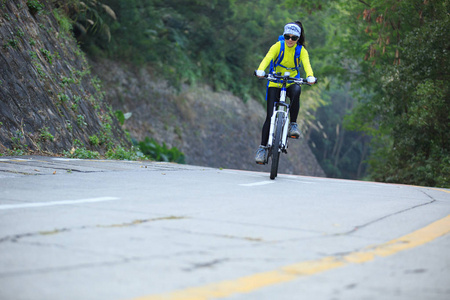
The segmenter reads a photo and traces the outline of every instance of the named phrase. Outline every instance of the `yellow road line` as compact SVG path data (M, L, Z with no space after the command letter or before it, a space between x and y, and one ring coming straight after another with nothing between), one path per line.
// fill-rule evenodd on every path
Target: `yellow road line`
M448 193L450 193L450 190L441 189L437 188L427 188L429 189L443 192Z
M234 294L251 292L261 288L285 282L291 281L300 277L316 274L352 264L358 264L374 260L377 257L384 257L425 244L437 238L450 233L450 214L448 216L414 232L380 245L369 247L360 251L354 252L341 257L337 256L331 256L316 260L303 262L286 266L276 270L254 274L233 280L229 280L210 284L204 286L194 287L162 294L145 296L133 300L154 300L158 299L177 300L202 300L229 297Z

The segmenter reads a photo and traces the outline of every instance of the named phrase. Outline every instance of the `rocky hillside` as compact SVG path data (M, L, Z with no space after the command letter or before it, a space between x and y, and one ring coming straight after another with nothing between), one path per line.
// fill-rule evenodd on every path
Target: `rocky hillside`
M187 163L196 165L249 170L268 171L268 166L259 166L254 163L254 154L259 144L261 128L266 111L258 101L250 100L245 103L240 99L227 92L216 93L206 86L185 86L178 92L149 68L130 66L124 63L106 60L92 60L87 62L72 36L56 18L48 2L41 14L32 14L25 1L9 2L1 4L3 13L0 17L0 113L0 153L6 154L14 152L59 154L81 146L103 153L108 149L120 146L129 147L130 143L123 130L128 131L132 138L139 141L148 136L171 147L176 147L185 154ZM288 155L283 155L280 164L280 173L325 176L304 140L291 141ZM121 128L113 114L113 110L133 113Z
M67 28L57 20L52 12L53 8L47 3L37 11L28 6L25 0L19 1L1 1L0 28L0 153L4 153L23 154L42 153L55 154L78 147L84 147L103 153L109 148L120 146L129 147L130 143L104 99L104 95L99 87L99 80L91 74L90 68L83 54Z

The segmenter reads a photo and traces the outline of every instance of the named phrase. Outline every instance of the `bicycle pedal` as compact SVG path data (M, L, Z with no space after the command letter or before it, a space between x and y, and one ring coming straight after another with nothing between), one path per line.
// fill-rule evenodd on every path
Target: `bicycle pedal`
M290 138L295 139L299 139L299 137L295 136L289 136Z

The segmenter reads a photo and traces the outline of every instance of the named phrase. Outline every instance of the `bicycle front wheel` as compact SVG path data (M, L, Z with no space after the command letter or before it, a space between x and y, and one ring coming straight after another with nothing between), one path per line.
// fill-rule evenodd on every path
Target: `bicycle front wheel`
M275 124L274 142L272 146L272 161L270 177L273 181L277 175L278 171L278 167L281 149L280 147L281 145L281 138L282 134L283 126L282 118L281 118L277 116Z

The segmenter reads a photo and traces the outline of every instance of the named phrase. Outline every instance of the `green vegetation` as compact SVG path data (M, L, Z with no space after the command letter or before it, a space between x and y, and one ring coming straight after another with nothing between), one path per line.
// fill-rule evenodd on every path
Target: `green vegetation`
M69 18L59 12L59 10L55 9L54 11L53 9L53 14L59 25L62 32L67 33L67 34L71 32L72 28L72 24Z
M32 64L35 66L36 70L38 73L41 79L47 78L46 77L46 75L44 71L40 61L38 57L36 52L30 50L29 53L32 60Z
M48 131L49 129L48 127L44 127L40 129L40 139L43 141L52 141L54 140L54 136Z
M365 177L371 180L433 186L450 187L450 147L448 143L450 139L449 121L450 111L449 69L448 52L450 45L446 33L450 29L449 16L449 2L444 0L428 1L417 0L405 1L368 1L332 1L328 0L316 2L297 0L285 1L291 7L302 7L312 14L305 20L320 19L323 28L317 32L325 37L324 42L313 51L321 60L320 75L334 76L327 94L331 95L331 104L318 110L317 119L320 125L311 135L310 144L328 175L339 177ZM364 171L367 164L369 170Z
M83 127L87 126L87 123L85 121L85 116L80 114L78 115L77 116L77 124L79 127Z
M68 120L66 120L66 129L70 132L74 131L73 130L73 127L70 121Z
M22 29L18 28L16 31L16 35L19 37L23 37L24 35L24 33Z
M44 5L37 0L28 0L27 3L27 5L31 14L34 15L39 14L42 10L44 7Z
M105 145L109 148L113 147L113 141L112 143L113 137L111 124L107 122L106 122L102 124L102 127L100 137L100 144Z
M63 155L66 157L71 158L90 159L98 159L100 158L100 154L96 151L92 151L87 149L84 147L79 147L81 148L77 148L72 151L63 151Z
M121 125L123 125L125 121L125 117L124 113L120 110L116 110L114 113L118 120Z
M69 151L62 151L64 152L62 154L66 157L72 158L89 159L96 159L100 158L100 156L99 152L95 151L88 150L85 146L81 141L75 139L73 148Z
M70 78L63 76L61 80L61 81L60 85L63 86L65 86L69 84L75 83L77 81L73 78Z
M127 149L121 146L113 147L109 147L104 156L106 159L129 160L134 160L145 159L168 162L185 163L184 154L175 147L169 149L164 143L162 146L153 139L145 138L145 140L130 148L132 149ZM79 140L75 140L74 145L71 151L63 151L63 155L70 158L93 159L98 159L102 157L99 152L90 150ZM90 144L94 146L101 144L101 139L95 135L89 137ZM16 155L22 155L23 153Z
M32 51L29 51L30 56L32 59L34 63L35 60L39 60L38 59L36 52Z
M44 57L49 63L51 65L53 61L53 56L54 58L53 54L49 53L51 52L45 49L40 49L41 53L45 56Z
M130 150L124 148L119 146L118 148L108 150L106 153L106 157L109 159L126 160L136 160L142 158L142 156L133 148Z
M20 130L16 130L16 131L11 139L12 141L12 149L9 154L10 155L22 155L26 154L26 153L28 146L27 144L22 143L23 138L24 140L24 135L22 131Z
M147 138L146 136L145 140L138 143L139 148L142 153L149 159L159 161L170 162L185 163L185 158L183 153L179 151L176 147L168 148L164 142L163 145L158 144L154 139Z
M17 47L18 49L19 41L16 39L13 38L9 39L5 47L4 45L4 48L7 48L8 46L12 46L11 47L16 49Z
M75 104L79 104L80 100L81 102L81 97L76 95L75 95L73 99L73 100Z
M73 30L83 49L91 55L108 57L133 62L138 65L149 63L171 80L173 84L192 83L205 80L217 90L230 90L236 94L246 97L256 95L262 100L264 91L261 86L252 76L252 72L258 65L263 55L279 36L273 34L281 31L284 24L291 19L290 15L295 15L301 12L300 8L288 12L277 3L267 0L256 1L251 3L247 1L189 1L171 0L167 1L151 0L112 0L105 3L99 1L77 2L56 1L61 10L68 11L73 23ZM268 14L273 19L269 22L265 21Z
M446 34L450 29L449 2L444 0L428 1L413 0L406 2L396 3L389 1L385 3L374 2L370 11L364 10L367 16L363 23L369 33L361 32L355 37L366 40L367 49L366 60L362 63L365 79L357 78L360 83L371 90L374 96L359 102L350 119L352 128L362 128L373 137L372 154L369 160L371 178L381 181L433 186L450 187L450 103L450 66L448 52L450 41ZM373 80L372 85L367 84L368 80Z
M450 20L442 1L441 6L436 3L436 7L425 7L421 17L430 18L423 25L417 26L404 21L404 26L410 29L408 33L402 32L403 37L399 44L399 50L402 54L394 58L395 65L389 65L383 73L390 79L380 83L383 92L379 93L369 102L359 107L354 116L356 125L369 127L376 135L374 153L370 161L373 178L381 181L406 183L430 186L445 186L450 187L450 134L449 130L450 118L450 87L449 83L450 71L448 56L444 49L449 49L450 43L446 33L450 28ZM414 11L402 11L406 8L399 8L403 14L403 20L407 21ZM369 112L375 117L370 121L360 119Z
M90 144L94 146L98 146L100 143L100 142L99 138L95 135L89 137Z
M59 93L57 97L58 97L58 99L60 102L62 104L69 101L69 96L65 95L67 94Z

